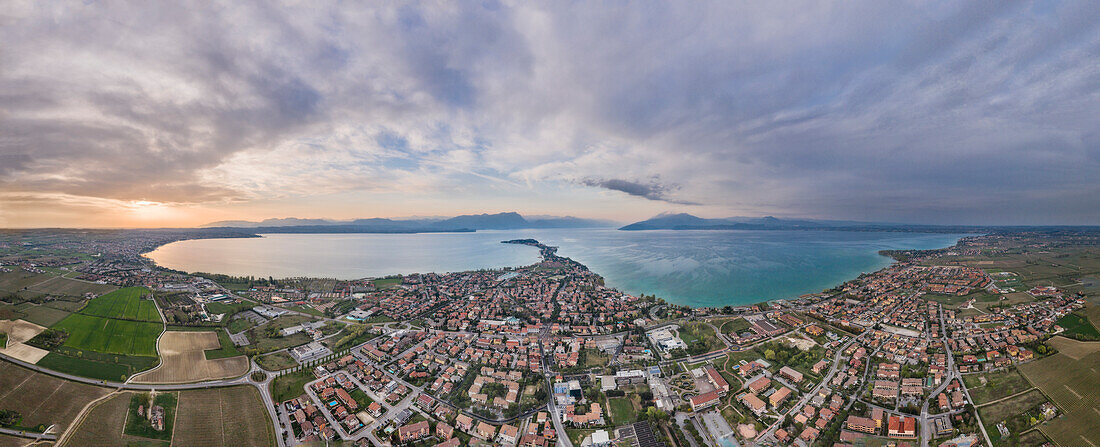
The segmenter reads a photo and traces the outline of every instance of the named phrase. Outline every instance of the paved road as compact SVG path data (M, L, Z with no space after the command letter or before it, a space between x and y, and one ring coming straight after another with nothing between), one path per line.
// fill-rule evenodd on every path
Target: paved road
M57 435L53 434L47 434L39 433L8 429L4 428L0 428L0 434L3 434L20 437L34 439L40 441L44 440L53 441L57 440Z

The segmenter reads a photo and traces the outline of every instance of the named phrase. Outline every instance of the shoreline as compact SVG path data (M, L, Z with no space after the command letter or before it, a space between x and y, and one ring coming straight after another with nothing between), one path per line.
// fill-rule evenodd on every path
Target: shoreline
M606 277L581 262L569 257L557 255L557 247L549 246L535 239L500 240L500 243L532 246L540 250L538 261L531 264L448 272L404 272L392 274L399 276L414 274L451 274L477 270L508 271L532 267L546 260L547 255L574 263L595 274L606 281ZM799 295L793 295L743 303L718 305L696 305L673 303L669 298L657 296L653 293L639 292L636 296L647 295L656 296L668 304L693 309L719 309L730 306L734 307L751 306L787 300L796 300L805 295L824 293L859 277L856 275L845 278L818 291L809 291ZM906 261L898 258L899 254L907 252L930 252L948 250L958 245L963 239L980 235L976 233L962 234L951 245L932 249L902 249L876 250L876 255L890 260L886 264L874 270L861 272L861 274L874 273ZM147 255L168 244L190 240L213 239L223 239L228 237L202 237L177 240L161 244L139 255L142 260L149 263L154 268L174 272L180 272L190 275L197 273L205 273L219 275L226 275L218 272L186 272L163 266ZM254 233L231 238L264 238L264 234ZM305 278L324 278L324 276L310 276L285 276L278 279ZM349 280L357 280L379 278L392 275L366 276ZM612 287L615 291L629 295L636 295L618 287ZM329 234L327 233L308 233L312 234Z

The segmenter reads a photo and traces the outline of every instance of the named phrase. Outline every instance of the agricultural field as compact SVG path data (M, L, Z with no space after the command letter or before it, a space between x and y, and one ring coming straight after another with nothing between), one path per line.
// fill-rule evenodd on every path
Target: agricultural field
M259 366L269 371L277 371L297 366L299 365L290 355L281 351L274 353L257 357L256 361Z
M74 447L87 446L108 447L169 447L169 442L148 439L124 434L124 429L132 396L136 394L131 392L120 392L98 403L89 410L74 428L65 438L58 443L58 447Z
M966 387L977 405L1014 395L1032 388L1031 384L1014 368L1008 370L978 375L968 375L964 376Z
M0 348L0 352L11 357L30 363L36 363L49 353L42 349L28 345L24 343L34 337L46 328L23 320L0 320L0 332L6 334L6 342L3 348Z
M1054 402L1065 415L1040 427L1043 433L1060 445L1100 445L1100 426L1094 423L1100 415L1100 393L1095 392L1100 386L1100 342L1081 342L1061 337L1054 337L1048 343L1060 351L1052 356L1021 365L1019 369L1024 376Z
M990 435L992 441L998 442L1001 438L995 426L996 424L1013 418L1032 408L1048 401L1039 390L1032 390L1024 394L984 406L978 408L978 410L987 431Z
M25 315L21 319L45 327L51 326L68 316L72 312L45 305L40 305L27 302L16 306L16 309ZM62 301L61 303L72 303Z
M1078 311L1066 315L1055 323L1065 329L1060 335L1077 340L1086 341L1100 341L1100 332L1089 320L1084 311Z
M8 362L0 362L0 409L14 410L20 412L23 420L21 426L28 427L56 425L56 431L61 432L69 425L87 403L109 393L109 389L69 381L38 373Z
M89 301L79 313L86 315L126 320L160 323L162 321L155 305L151 299L143 299L145 295L149 294L149 290L143 287L127 287L101 296Z
M248 357L241 356L211 360L207 360L205 350L221 349L220 340L215 332L181 331L170 331L164 333L159 341L160 365L149 371L135 375L130 381L137 383L186 383L235 377L245 374L249 368Z
M18 270L10 272L0 272L0 292L7 293L15 293L25 297L41 295L57 295L80 298L87 292L98 294L105 294L118 288L110 285L92 283L48 274L36 274Z
M72 314L50 328L66 331L69 335L63 346L105 353L156 357L156 340L163 329L162 323L142 322L99 317L80 314Z
M180 392L173 444L183 446L248 446L265 447L275 444L274 428L257 390L250 386L235 386L237 387L184 391Z

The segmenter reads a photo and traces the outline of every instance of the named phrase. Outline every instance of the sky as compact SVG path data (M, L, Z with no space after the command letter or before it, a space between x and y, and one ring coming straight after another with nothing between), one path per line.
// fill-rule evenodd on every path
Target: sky
M685 212L705 217L766 216L941 224L1100 224L1100 2L817 1L563 2L484 1L430 2L80 2L8 0L0 10L0 227L181 227L228 219L438 216L501 211L636 221L664 212Z

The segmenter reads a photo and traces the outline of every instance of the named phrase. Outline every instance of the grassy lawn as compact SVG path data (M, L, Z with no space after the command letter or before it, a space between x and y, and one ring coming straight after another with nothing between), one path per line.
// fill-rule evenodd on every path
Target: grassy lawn
M678 332L680 337L689 347L689 353L704 353L725 347L717 338L714 329L707 324L702 322L690 322L683 325ZM703 348L692 350L692 344L698 345L702 344Z
M992 401L1016 394L1030 388L1031 384L1014 368L1008 370L979 375L964 375L964 380L971 395L977 405ZM981 384L984 377L985 385Z
M625 397L616 397L614 398L609 398L608 401L609 410L614 424L620 425L635 422L637 417L637 413L631 401Z
M255 326L255 323L248 319L244 318L236 318L228 321L226 327L230 332L235 334L251 328Z
M223 329L218 329L216 330L221 347L216 350L208 350L204 352L206 359L211 360L223 358L235 357L243 354L241 353L230 339L228 334Z
M144 407L142 412L147 412L151 409L150 402L150 395L146 393L135 393L131 397L124 434L152 439L171 440L177 404L177 395L173 393L159 393L152 399L154 405L164 407L164 430L158 431L153 428L149 419L138 414L138 407Z
M750 324L742 318L738 317L733 319L726 321L719 326L720 331L725 334L734 336L739 333L747 330L750 328Z
M568 436L574 446L580 446L584 438L592 433L596 430L588 429L572 429L568 428L565 429Z
M376 279L373 281L375 286L380 289L392 288L398 286L402 283L403 279L402 277L393 277L391 278L386 278Z
M300 371L275 377L270 385L270 389L273 399L277 404L304 394L304 388L306 384L314 379L313 373L306 371Z
M290 355L285 352L278 352L261 356L256 358L258 365L269 371L277 371L297 366L298 364Z

